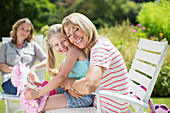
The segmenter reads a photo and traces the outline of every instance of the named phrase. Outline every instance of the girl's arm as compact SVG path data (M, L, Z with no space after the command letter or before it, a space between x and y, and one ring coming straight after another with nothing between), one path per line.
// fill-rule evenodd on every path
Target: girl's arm
M59 67L59 71L61 71L62 67L63 67L64 61L62 61Z
M79 56L78 51L79 53L78 49L74 48L74 45L68 52L65 63L63 65L60 72L59 72L57 76L56 76L47 84L38 91L28 90L30 91L25 92L25 98L28 100L38 98L49 92L54 89L61 85L63 82L68 76L75 64L78 58L78 54Z

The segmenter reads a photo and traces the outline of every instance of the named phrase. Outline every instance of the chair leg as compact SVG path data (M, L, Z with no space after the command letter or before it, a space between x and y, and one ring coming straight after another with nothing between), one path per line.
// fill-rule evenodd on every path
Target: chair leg
M129 108L127 113L135 113Z
M97 113L102 113L101 109L101 105L100 100L101 100L100 95L97 94L96 97L97 95Z
M146 113L144 111L146 110L143 108L141 108L141 110L140 108L138 113Z
M149 102L148 102L151 112L152 113L156 113L154 105L152 99L149 99Z
M10 113L10 108L8 99L5 99L6 111L6 113Z

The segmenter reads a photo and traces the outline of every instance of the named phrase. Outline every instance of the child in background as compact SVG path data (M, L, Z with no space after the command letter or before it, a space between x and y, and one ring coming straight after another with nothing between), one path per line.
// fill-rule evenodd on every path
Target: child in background
M57 92L58 94L50 96L47 100L46 104L42 112L48 110L58 108L65 108L88 107L92 105L94 96L91 94L82 96L81 98L76 98L72 96L66 91L63 88L59 87L65 80L68 77L79 79L84 78L89 68L89 64L90 64L87 56L84 52L84 51L78 48L70 43L66 36L61 33L61 24L57 24L51 26L47 33L46 41L48 60L48 69L50 76L53 76L53 79L51 81L38 91L39 92L40 90L40 94L46 94L47 92L43 92L48 90L49 93L50 89L53 89L57 88ZM61 54L66 55L66 57L61 64L59 70L59 72L56 71L56 59L54 51L54 49L55 49L57 53ZM32 96L36 96L37 91L30 90L25 93L25 98L28 100L32 99ZM56 85L51 85L51 84L55 84Z

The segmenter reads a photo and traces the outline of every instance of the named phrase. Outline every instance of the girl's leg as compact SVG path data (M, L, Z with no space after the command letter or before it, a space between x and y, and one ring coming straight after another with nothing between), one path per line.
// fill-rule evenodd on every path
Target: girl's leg
M43 110L41 111L45 111L58 108L66 108L67 106L67 100L65 95L63 94L54 94L56 95L49 96L47 100L46 104Z

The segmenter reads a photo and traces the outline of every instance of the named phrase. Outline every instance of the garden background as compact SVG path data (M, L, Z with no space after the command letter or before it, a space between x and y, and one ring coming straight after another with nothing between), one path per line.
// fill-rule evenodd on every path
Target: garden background
M1 10L0 11L0 42L2 37L9 36L13 24L19 19L24 17L28 17L32 22L34 26L35 30L35 35L42 34L45 36L48 29L52 24L61 23L62 19L69 14L73 12L78 12L82 13L88 17L95 25L99 32L99 34L108 36L113 44L118 48L122 55L129 70L136 50L139 39L142 38L159 41L163 41L167 40L170 44L170 0L1 0L0 3ZM163 65L160 72L159 76L153 91L152 96L154 104L166 104L170 109L170 49L169 49ZM5 105L3 99L0 103L0 113L5 113ZM64 56L57 54L57 62L59 66ZM49 80L48 73L46 73L46 79Z

